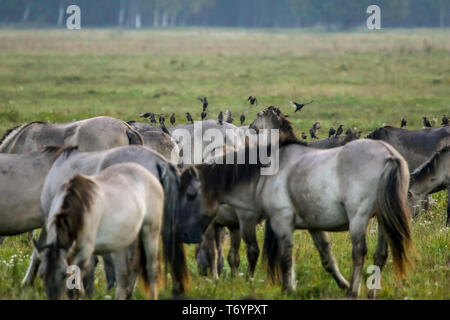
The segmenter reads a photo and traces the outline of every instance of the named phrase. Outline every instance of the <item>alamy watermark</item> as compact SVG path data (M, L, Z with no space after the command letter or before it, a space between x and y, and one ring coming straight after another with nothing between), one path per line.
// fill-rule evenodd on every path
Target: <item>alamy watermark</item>
M367 288L371 290L376 290L374 289L380 290L381 288L381 270L379 266L375 265L371 265L367 268L366 272L371 275L367 278L366 283Z
M81 10L79 6L77 5L69 5L66 10L66 13L69 15L66 21L66 25L67 29L72 30L80 30L81 28Z
M367 18L366 23L366 25L368 29L372 30L377 29L381 29L381 10L379 6L377 5L371 5L367 7L366 13L371 15Z
M81 271L78 265L71 265L67 267L66 272L68 276L66 280L66 285L67 289L71 290L75 289L77 290L81 290Z
M211 128L203 131L202 122L195 122L193 126L193 131L181 128L176 129L170 134L176 141L179 147L172 150L171 158L172 162L186 165L187 164L215 163L218 164L261 164L261 175L273 175L277 173L279 168L279 129L262 129L257 132L252 129L240 130L242 129L227 129L223 130L216 128ZM248 148L246 153L244 148Z

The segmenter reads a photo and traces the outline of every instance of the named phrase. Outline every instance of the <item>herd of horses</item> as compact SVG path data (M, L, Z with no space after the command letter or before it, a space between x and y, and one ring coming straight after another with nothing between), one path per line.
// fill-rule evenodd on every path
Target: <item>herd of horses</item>
M161 272L158 260L160 243L166 272L170 272L173 295L180 295L188 291L190 279L183 244L198 243L195 253L199 273L219 278L223 265L222 251L224 227L229 228L231 241L228 259L232 275L237 272L240 260L239 251L241 239L246 243L248 264L247 276L253 277L260 252L256 238L256 226L265 220L263 252L271 279L281 282L282 290L289 293L296 285L292 252L294 245L293 234L296 229L307 229L319 253L323 267L332 275L339 287L346 290L349 297L358 297L366 254L366 231L369 220L375 216L378 222L378 241L373 263L382 270L391 251L395 268L400 276L407 276L413 242L410 226L410 219L421 210L430 194L448 188L450 184L450 126L413 130L390 127L379 128L363 139L353 133L308 143L297 138L291 123L279 108L271 106L261 111L249 126L235 126L229 123L206 120L199 122L205 133L208 129L246 131L279 130L278 154L279 170L275 175L261 175L262 162L228 163L224 161L207 161L197 164L184 164L173 158L182 148L171 133L179 127L193 133L194 124L183 124L162 129L147 123L129 122L103 116L65 124L33 122L9 129L0 141L0 236L10 236L41 229L22 285L32 285L37 275L41 276L48 299L76 298L92 294L94 289L94 272L99 256L103 259L108 288L117 286L115 299L131 298L138 277L142 278L146 295L155 300L158 296L158 278ZM331 251L327 232L349 230L352 247L353 269L350 282L341 274ZM67 267L74 264L81 269L82 288L69 290L66 285ZM214 158L248 156L257 145L247 144L239 149L231 149L220 155L208 155ZM450 204L447 204L447 225L450 221ZM370 289L369 297L376 297L376 289Z

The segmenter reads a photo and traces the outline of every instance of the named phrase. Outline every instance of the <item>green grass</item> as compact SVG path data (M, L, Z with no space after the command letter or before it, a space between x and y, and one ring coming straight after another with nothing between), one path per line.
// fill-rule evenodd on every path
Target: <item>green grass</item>
M267 105L276 105L289 114L297 133L306 132L314 121L320 121L322 126L319 137L326 137L329 126L353 127L366 133L382 125L398 125L403 115L408 119L408 128L422 128L421 115L439 120L444 113L450 114L450 39L447 31L423 30L341 33L319 33L292 31L268 32L264 31L248 32L241 30L204 30L192 28L184 30L125 32L117 30L35 31L0 30L0 131L24 122L36 120L59 122L71 121L99 115L108 115L128 120L137 119L139 111L176 112L179 122L185 122L183 114L189 110L196 120L200 118L201 104L194 98L206 95L210 101L209 118L215 118L221 109L230 108L236 120L244 110L249 121L254 118L258 110ZM295 234L294 254L298 284L296 291L291 296L283 296L279 287L268 283L263 265L259 262L254 281L247 281L244 276L232 277L226 262L224 275L217 283L198 275L193 255L194 246L186 246L192 280L188 296L194 298L234 299L250 296L265 299L342 299L345 295L321 266L318 255L307 232L298 230ZM436 202L430 211L413 222L413 238L419 257L407 283L395 278L390 257L383 273L380 297L387 299L450 299L450 284L449 231L444 226L447 194L442 192L433 196ZM20 282L25 272L31 252L31 246L25 235L8 238L0 248L0 299L45 299L40 280L31 288L21 289ZM333 251L343 274L348 278L351 271L351 249L348 233L332 234ZM114 292L107 292L102 271L99 267L95 299L105 299L114 296ZM369 251L366 267L371 264L376 242L376 223L372 223L367 234ZM288 100L305 101L310 99L316 100L299 113L293 114ZM245 102L249 95L258 96L259 107L249 108ZM245 246L241 245L240 273L246 274ZM170 297L170 291L167 287L161 291L161 298ZM258 228L259 242L262 246L263 227ZM367 289L362 285L361 297L366 297ZM143 298L137 290L134 298Z

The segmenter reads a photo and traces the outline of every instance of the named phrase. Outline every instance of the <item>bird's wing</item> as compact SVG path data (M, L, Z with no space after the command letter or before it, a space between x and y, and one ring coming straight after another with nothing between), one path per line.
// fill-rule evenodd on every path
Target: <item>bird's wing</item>
M297 108L297 103L293 101L289 101L292 107Z

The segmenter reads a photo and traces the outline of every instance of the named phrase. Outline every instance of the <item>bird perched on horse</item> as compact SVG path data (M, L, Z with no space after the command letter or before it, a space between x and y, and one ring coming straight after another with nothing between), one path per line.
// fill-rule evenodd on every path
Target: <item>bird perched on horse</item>
M425 127L427 127L431 128L432 126L429 120L424 116L422 117L423 119L423 123Z
M240 117L240 124L243 125L245 121L245 116L243 111Z
M225 114L225 122L230 123L234 122L233 121L232 115L230 110L228 109L226 109Z
M221 126L223 123L223 113L221 110L218 116L218 122Z
M405 127L407 124L407 120L403 117L401 121L401 128Z
M188 111L186 114L186 117L187 121L191 123L192 125L194 122L192 118L192 117Z
M170 122L172 126L175 124L176 120L175 113L171 113L173 114L170 116Z

